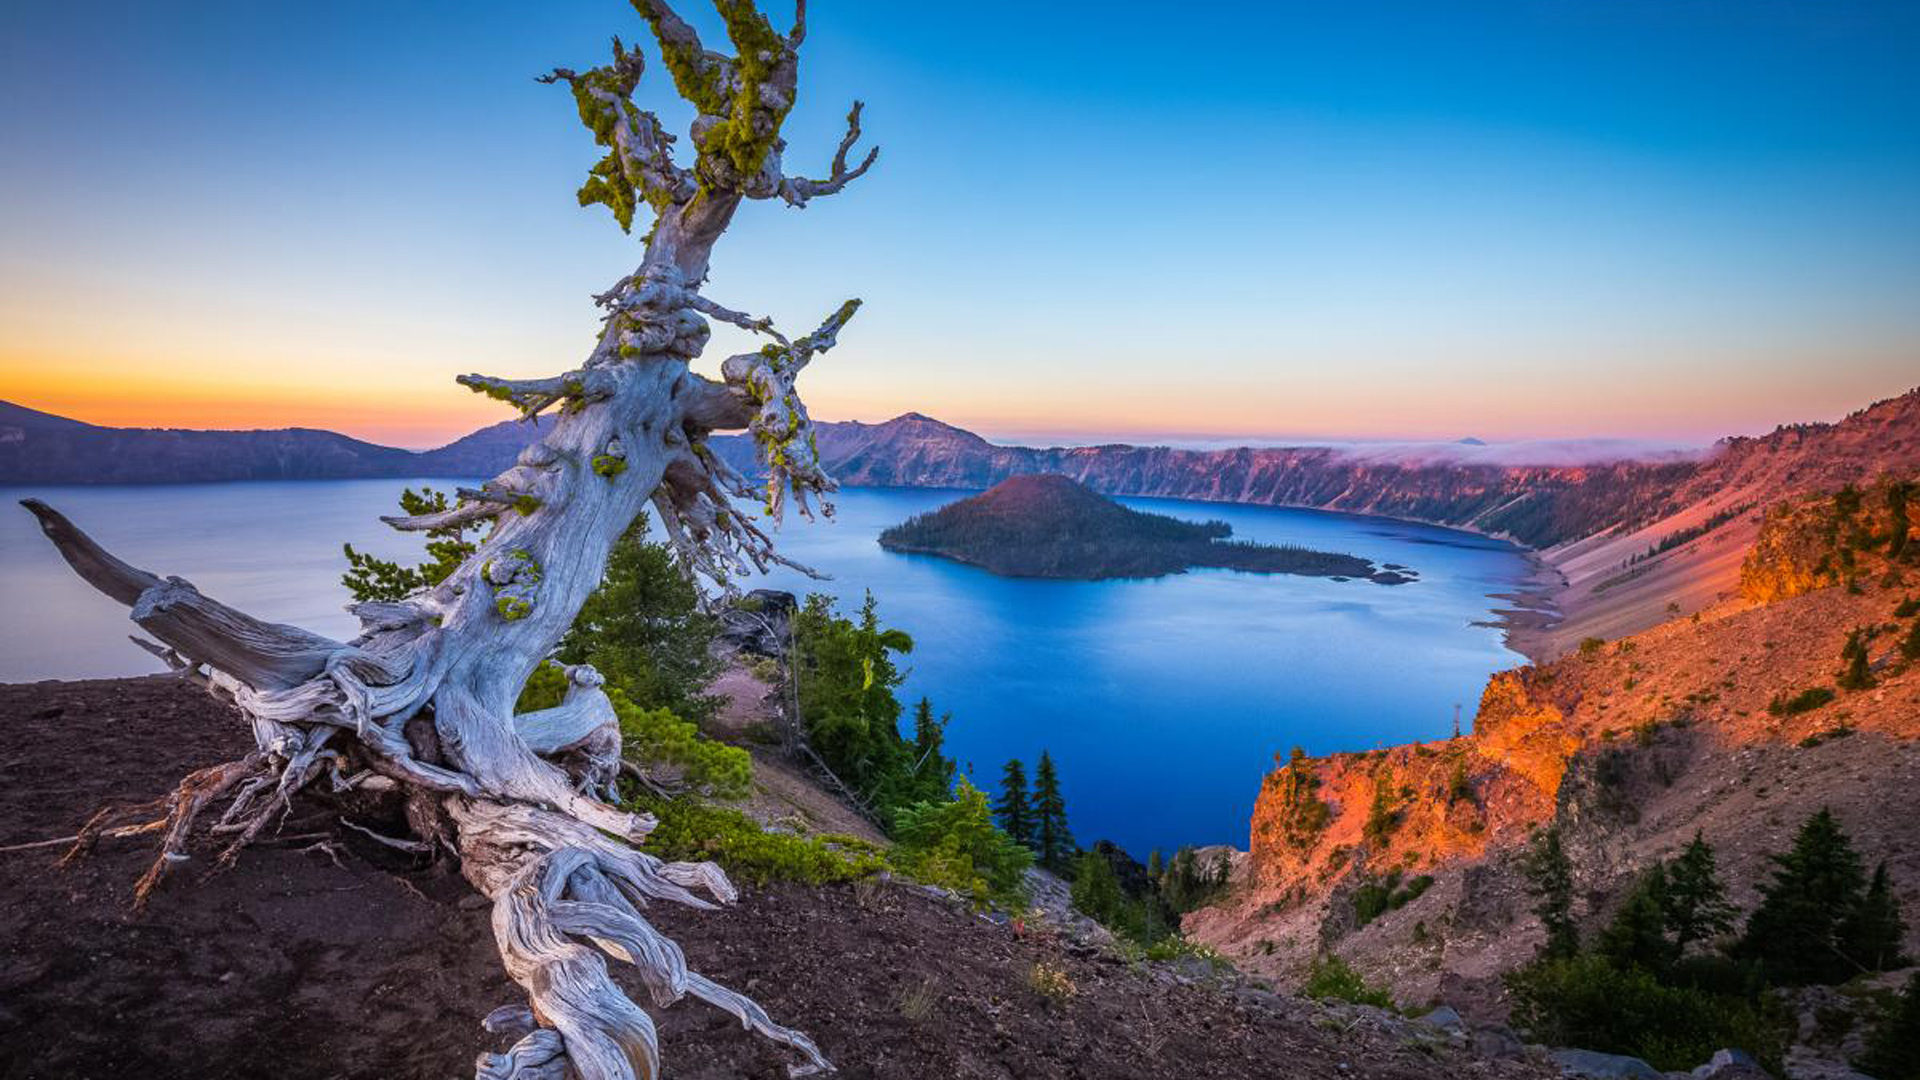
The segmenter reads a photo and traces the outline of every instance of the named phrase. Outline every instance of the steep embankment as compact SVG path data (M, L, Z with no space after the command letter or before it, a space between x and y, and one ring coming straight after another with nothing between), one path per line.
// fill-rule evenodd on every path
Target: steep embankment
M153 855L150 837L105 840L64 868L58 846L11 850L0 927L0 1071L11 1077L281 1078L376 1077L404 1080L471 1075L475 1054L500 1042L479 1021L516 992L501 971L486 906L450 865L421 862L342 826L331 811L293 819L223 873L175 873L139 913L128 908L132 886ZM1185 977L987 919L911 886L874 882L860 886L745 885L740 903L714 912L662 905L648 911L699 972L750 991L775 1017L805 1028L848 1078L1193 1078L1303 1080L1335 1075L1386 1080L1468 1077L1544 1080L1557 1070L1525 1060L1488 1061L1436 1031L1425 1040L1330 1009L1209 977ZM228 710L180 679L0 685L0 848L70 834L106 801L164 796L183 773L250 750L249 734ZM671 1076L785 1077L787 1060L732 1019L690 999L651 1011ZM196 836L191 866L211 865L220 839Z
M1622 888L1652 860L1672 854L1698 830L1715 846L1736 902L1749 909L1769 868L1767 853L1784 849L1801 820L1821 806L1832 806L1866 859L1884 859L1909 911L1920 910L1920 847L1911 824L1920 818L1920 663L1904 644L1920 619L1920 563L1912 553L1889 560L1893 522L1882 488L1873 488L1851 512L1847 498L1809 497L1769 513L1749 556L1735 569L1736 596L1623 641L1590 644L1555 662L1498 674L1489 681L1473 731L1457 739L1287 764L1266 777L1252 822L1250 855L1240 860L1233 899L1190 920L1191 933L1254 970L1287 978L1323 946L1341 954L1415 1003L1439 995L1460 1006L1497 1013L1497 976L1532 955L1540 936L1517 870L1516 853L1535 827L1556 821L1568 840L1585 922L1602 922ZM1866 631L1873 686L1848 690L1839 683L1843 647L1855 629ZM1401 904L1362 926L1354 900L1361 889L1389 884ZM1787 704L1803 692L1821 688L1833 697L1803 709Z

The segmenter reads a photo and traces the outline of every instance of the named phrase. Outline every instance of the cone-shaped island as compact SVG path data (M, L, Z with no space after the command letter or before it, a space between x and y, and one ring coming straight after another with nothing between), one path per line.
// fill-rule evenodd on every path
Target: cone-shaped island
M1089 580L1156 577L1198 567L1368 580L1398 585L1415 579L1413 572L1396 565L1381 570L1364 558L1288 545L1269 545L1230 541L1231 527L1223 521L1196 523L1127 508L1064 475L1015 475L983 493L912 518L881 533L879 543L890 551L939 555L1007 576Z

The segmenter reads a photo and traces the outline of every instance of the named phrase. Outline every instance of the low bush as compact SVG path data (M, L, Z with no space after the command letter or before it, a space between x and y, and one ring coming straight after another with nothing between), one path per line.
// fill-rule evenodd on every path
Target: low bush
M887 868L881 849L857 838L842 836L807 836L766 831L749 816L737 810L704 803L687 796L669 800L645 796L632 802L632 807L653 813L660 821L641 849L668 861L715 861L733 877L758 884L774 881L791 881L814 885L861 879Z
M1354 892L1353 901L1357 925L1363 926L1390 910L1396 910L1422 895L1434 883L1431 875L1419 875L1402 885L1403 873L1396 869L1380 879L1363 884Z
M985 795L963 777L958 782L951 802L921 802L901 809L896 815L894 834L899 843L892 855L895 867L916 880L967 896L977 904L1019 908L1025 901L1024 873L1032 863L1032 854L995 826Z
M1832 702L1836 695L1832 689L1825 687L1813 687L1790 696L1784 692L1776 695L1769 703L1767 708L1769 713L1776 716L1791 716L1811 711Z
M1314 960L1309 969L1308 978L1300 990L1305 996L1319 1000L1335 1000L1390 1009L1396 1008L1388 990L1370 985L1341 958L1331 954L1323 954Z
M1718 1049L1731 1046L1746 1049L1777 1073L1788 1038L1787 1020L1768 999L1717 993L1697 987L1663 985L1655 976L1641 969L1623 970L1597 954L1583 953L1572 958L1538 961L1506 976L1513 1003L1513 1020L1537 1041L1638 1057L1663 1070L1686 1069L1708 1059Z
M705 737L694 722L682 718L665 707L643 708L633 703L623 691L610 685L604 689L619 721L623 756L642 764L664 763L680 769L684 780L704 793L719 798L739 798L748 792L752 777L751 757L746 751ZM527 682L515 707L522 712L556 707L562 702L569 682L562 666L549 662L537 669Z

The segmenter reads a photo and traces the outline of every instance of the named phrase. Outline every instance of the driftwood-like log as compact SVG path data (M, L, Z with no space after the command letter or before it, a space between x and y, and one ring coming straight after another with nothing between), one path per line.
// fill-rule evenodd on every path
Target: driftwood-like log
M860 133L857 103L825 180L783 175L781 126L795 99L804 9L783 35L747 0L716 5L737 58L707 48L665 0L635 0L680 94L693 105L692 161L675 161L673 136L631 98L645 69L642 53L615 40L611 64L542 77L572 90L580 117L606 154L578 193L582 205L604 204L625 229L643 206L654 216L639 265L594 299L603 313L595 348L567 374L537 380L464 375L458 381L531 417L558 405L552 424L509 470L436 515L385 519L399 529L425 530L492 521L476 552L443 581L400 602L355 605L363 633L347 642L260 620L111 555L62 515L35 499L24 504L78 575L125 606L150 639L141 646L232 702L252 727L258 749L242 760L193 773L162 803L104 816L80 833L74 854L102 837L162 833L161 854L136 891L142 900L186 854L191 827L216 801L229 800L211 831L228 839L227 859L282 819L307 787L324 778L329 789L400 792L417 839L373 836L409 852L455 847L466 879L490 899L503 964L529 998L490 1013L485 1027L512 1045L479 1058L477 1077L612 1080L658 1075L662 1055L651 1018L608 977L607 960L631 965L654 1008L690 995L733 1014L746 1030L790 1049L796 1076L832 1068L817 1046L745 998L689 970L679 949L639 913L652 900L707 908L735 899L732 883L711 863L666 863L635 848L656 822L618 806L619 725L596 672L574 667L561 705L516 716L514 703L531 673L551 653L602 576L610 551L637 515L654 507L685 571L730 594L738 578L785 561L738 499L756 498L776 525L789 500L805 513L835 487L820 467L795 379L813 357L832 347L859 304L851 300L801 339L700 295L713 248L744 201L779 198L794 206L841 190L875 161L847 162ZM726 359L716 380L688 370L709 338L711 317L766 335L766 349ZM750 431L768 484L755 493L705 445L715 430Z

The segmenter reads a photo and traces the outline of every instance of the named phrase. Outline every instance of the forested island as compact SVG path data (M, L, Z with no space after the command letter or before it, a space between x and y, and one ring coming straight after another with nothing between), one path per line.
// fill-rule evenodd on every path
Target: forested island
M1060 474L1014 475L985 492L915 517L882 532L878 542L889 551L938 555L1008 576L1088 580L1156 577L1202 567L1349 579L1362 578L1385 584L1402 584L1416 577L1403 567L1377 569L1370 561L1347 554L1316 551L1292 545L1270 545L1229 541L1233 529L1223 521L1196 523L1130 509Z

